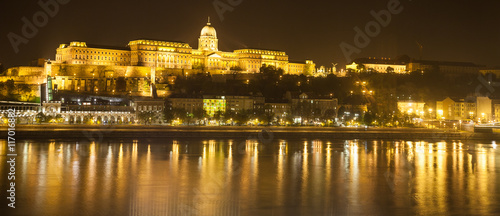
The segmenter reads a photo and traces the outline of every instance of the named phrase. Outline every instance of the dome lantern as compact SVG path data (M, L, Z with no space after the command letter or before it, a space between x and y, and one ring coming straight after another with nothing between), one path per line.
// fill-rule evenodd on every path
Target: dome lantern
M208 17L208 21L207 25L203 28L201 32L201 36L205 36L212 37L216 38L217 36L215 28L212 26L211 25L210 21L210 17Z

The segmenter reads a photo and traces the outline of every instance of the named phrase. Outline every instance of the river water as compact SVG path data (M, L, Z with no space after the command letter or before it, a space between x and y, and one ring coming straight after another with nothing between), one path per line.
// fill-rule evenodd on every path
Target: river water
M412 215L416 214L431 215L500 215L500 150L494 141L471 141L429 142L421 141L296 139L292 140L198 139L147 139L93 142L78 139L70 140L50 140L22 141L17 143L16 184L16 209L9 209L5 198L0 209L3 215ZM0 146L0 165L2 197L7 196L7 142L2 140Z

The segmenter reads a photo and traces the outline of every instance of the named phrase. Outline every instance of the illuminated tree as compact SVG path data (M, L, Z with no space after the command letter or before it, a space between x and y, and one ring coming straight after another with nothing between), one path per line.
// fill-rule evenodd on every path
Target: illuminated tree
M327 109L323 114L322 118L325 120L331 120L336 118L337 116L337 114L335 110L333 109Z
M6 86L8 96L13 97L14 92L15 88L14 80L12 79L10 79L6 81L5 84L5 88Z
M375 122L375 118L374 114L373 114L370 112L366 112L363 117L363 121L365 125L369 125L369 126L373 125L374 120Z
M64 123L64 119L65 120L61 114L57 114L55 117L55 119L57 123Z
M244 70L240 67L238 66L234 66L229 68L231 69L230 70L235 72L239 72Z
M36 116L35 118L37 123L43 123L48 121L48 117L42 112L39 112Z
M197 108L193 110L192 117L198 120L199 121L203 120L204 118L208 116L206 110L205 110L202 108Z
M361 64L357 64L356 68L358 71L359 72L364 72L366 69L365 65L360 63Z
M140 122L144 124L152 124L153 120L156 120L157 118L157 113L152 111L141 111L143 112L139 112L137 116Z
M221 123L224 119L224 112L220 110L217 110L214 114L214 118L217 122L218 120L219 126Z
M243 125L247 123L250 119L252 112L253 111L247 110L242 110L236 114L234 119L239 125Z

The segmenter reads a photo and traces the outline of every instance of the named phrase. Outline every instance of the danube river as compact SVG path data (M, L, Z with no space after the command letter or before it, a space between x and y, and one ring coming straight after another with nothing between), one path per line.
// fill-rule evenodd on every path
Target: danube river
M7 143L2 139L0 146L0 185L2 189L1 215L415 215L500 215L500 149L494 141L457 141L435 142L399 140L390 140L284 139L259 139L257 135L255 139L156 139L133 139L90 141L83 139L49 140L26 140L17 143L16 184L16 209L7 208L7 175L9 167L6 161Z

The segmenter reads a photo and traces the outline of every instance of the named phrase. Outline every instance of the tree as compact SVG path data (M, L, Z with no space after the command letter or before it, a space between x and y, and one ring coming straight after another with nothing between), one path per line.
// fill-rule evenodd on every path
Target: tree
M303 75L308 76L306 77L312 76L315 71L315 68L313 64L311 64L307 63L304 70Z
M233 124L237 114L236 112L230 109L226 109L225 116L225 120L227 121L231 120L231 124Z
M185 109L179 108L165 108L163 112L163 119L169 123L173 123L174 120L178 120L185 121L187 118L187 112Z
M222 123L224 119L224 112L220 110L217 110L214 114L214 119L218 121L219 125L221 125L221 121Z
M326 120L330 120L336 118L337 116L336 110L334 109L327 109L323 114L322 118Z
M272 113L271 111L271 107L270 105L266 105L262 108L254 110L254 117L257 118L265 124L270 125L270 123L272 123L275 117L275 113Z
M163 109L163 120L167 122L168 123L172 123L172 121L176 119L176 113L175 109L174 109L170 107Z
M32 90L31 85L22 83L24 84L17 84L16 87L17 93L23 96L24 96L24 101L30 101L30 99L34 94L34 92ZM23 97L19 98L22 100L23 100Z
M207 115L208 117L206 110L205 110L202 108L197 108L195 109L194 109L192 114L193 116L193 118L197 119L199 121L203 120Z
M46 115L42 112L39 112L36 116L35 118L37 123L43 123L48 121L48 119Z
M260 72L264 75L265 78L271 78L276 79L283 75L284 74L284 70L280 68L279 69L274 66L270 65L264 65L260 68Z
M61 114L57 114L55 117L56 122L59 123L64 123L64 119L62 115Z
M375 120L374 115L370 112L366 112L363 117L363 121L365 125L373 125L373 123Z
M139 114L137 116L141 123L148 124L152 124L153 120L155 120L157 116L156 117L156 112L150 111L141 111L143 112L139 112Z
M365 65L360 63L361 64L357 64L356 68L358 71L359 72L364 72L366 69Z
M126 91L126 87L127 85L125 77L118 77L116 81L116 86L115 91L118 92L124 92Z
M195 63L192 65L192 69L203 70L205 67L203 63Z
M316 117L315 111L316 111L313 106L310 102L304 100L299 102L293 107L292 112L295 116L299 116L304 120L308 120L313 118Z
M262 120L263 120L265 124L270 125L273 121L275 117L275 113L271 112L265 112L263 117Z
M243 125L247 123L250 119L250 118L252 111L250 110L242 110L236 114L234 119L239 125Z
M395 73L394 68L389 66L389 67L386 68L386 72L389 73L394 73L394 71Z
M229 68L231 69L229 70L237 72L243 71L244 70L240 67L238 66L234 66Z
M150 91L150 84L148 80L140 80L138 86L139 84L139 91L147 92Z
M12 79L10 79L6 81L5 84L5 85L7 89L7 94L12 97L14 92L15 88L14 80Z

